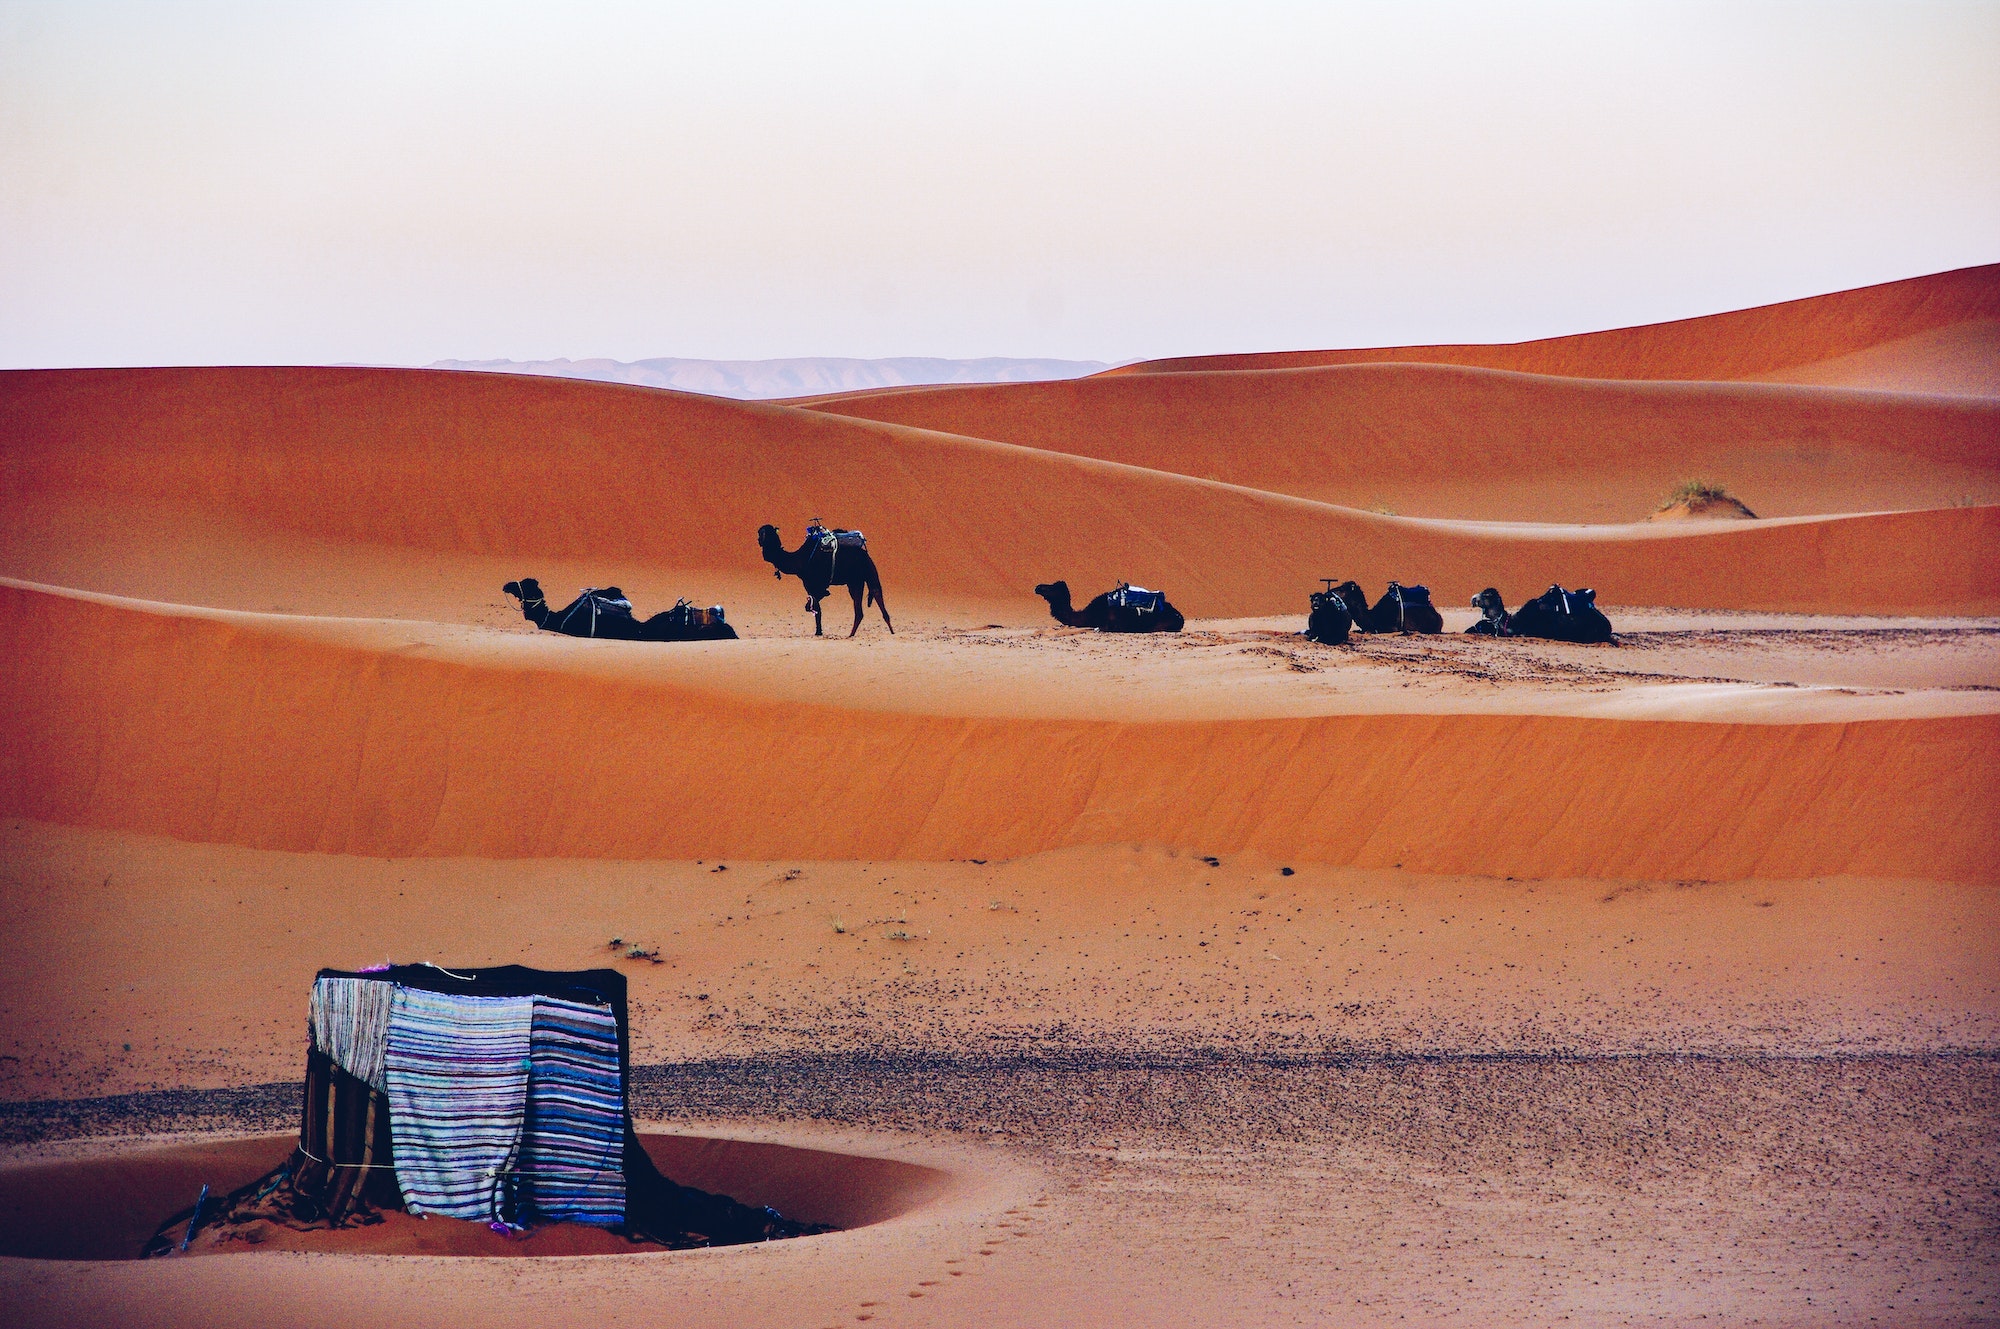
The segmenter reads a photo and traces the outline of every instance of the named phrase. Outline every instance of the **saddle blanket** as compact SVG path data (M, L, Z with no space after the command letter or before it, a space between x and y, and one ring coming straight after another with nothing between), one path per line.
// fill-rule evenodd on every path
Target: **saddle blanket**
M1127 585L1112 593L1111 602L1139 613L1158 612L1165 600L1164 593L1141 587Z

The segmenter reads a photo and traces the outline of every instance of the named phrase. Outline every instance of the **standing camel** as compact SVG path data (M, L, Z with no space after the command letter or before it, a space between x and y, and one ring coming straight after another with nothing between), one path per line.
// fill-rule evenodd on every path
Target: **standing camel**
M877 607L893 636L894 628L884 600L878 571L864 543L841 543L838 532L824 532L811 527L805 541L798 550L786 550L774 525L761 525L756 536L764 559L774 567L774 576L780 579L787 574L799 577L808 594L806 609L814 615L816 636L823 635L821 602L834 585L844 585L850 593L854 612L850 638L856 634L864 616L864 596Z

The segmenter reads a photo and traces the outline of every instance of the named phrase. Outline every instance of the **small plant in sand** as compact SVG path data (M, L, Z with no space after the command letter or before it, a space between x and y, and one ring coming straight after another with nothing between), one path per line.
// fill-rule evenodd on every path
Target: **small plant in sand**
M843 921L840 917L836 916L830 920L833 931L837 934L845 934L847 929Z
M1722 484L1706 478L1689 478L1683 480L1670 489L1656 510L1663 511L1676 506L1684 505L1692 507L1728 501L1734 498Z
M659 949L655 947L650 949L634 943L625 952L625 959L646 960L656 964L662 963L659 957Z

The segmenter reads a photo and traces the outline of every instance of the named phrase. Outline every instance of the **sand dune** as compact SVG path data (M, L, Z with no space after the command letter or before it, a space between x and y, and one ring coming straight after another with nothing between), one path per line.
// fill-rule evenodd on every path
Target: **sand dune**
M1533 373L1612 379L1729 380L1795 371L1937 330L2000 318L2000 263L1958 270L1717 315L1506 345L1466 345L1255 353L1161 359L1110 370L1107 374L1287 368L1376 362L1456 364ZM1930 372L1921 362L1909 365L1919 383ZM1933 348L1951 359L1957 353L1947 345Z
M819 410L1121 462L1356 507L1384 507L1410 515L1526 521L1626 522L1645 517L1674 483L1693 475L1720 478L1766 516L1949 506L1962 500L2000 502L2000 402L1735 385L1596 381L1447 366L1394 364L1224 373L1153 373L1042 384L962 387L843 397L815 404Z
M1848 874L1991 880L2000 714L1813 724L1688 723L1482 715L1353 715L1198 724L1003 719L847 710L693 689L643 669L561 667L551 652L497 659L491 646L394 637L368 627L153 607L7 585L0 601L22 636L0 684L20 720L0 739L0 780L11 815L261 848L353 854L651 858L752 857L952 858L1021 855L1069 845L1153 841L1204 852L1253 851L1343 864L1540 877L1794 877ZM1355 762L1355 752L1399 753L1394 763Z
M1757 381L1794 383L1911 393L1927 393L2000 398L2000 319L1978 319L1935 328L1831 358L1770 373L1746 376Z
M1035 582L1060 575L1079 588L1125 580L1168 587L1185 613L1219 617L1296 610L1319 576L1422 580L1453 604L1490 583L1516 598L1557 582L1594 585L1606 603L1834 612L1986 612L2000 603L2000 507L1733 525L1574 527L1433 522L1389 517L1148 469L789 408L583 383L418 371L284 369L19 373L4 377L5 499L16 512L58 505L79 513L92 497L172 505L324 542L400 547L414 552L601 560L613 579L627 566L757 572L753 532L762 520L782 522L793 539L809 514L865 529L883 566L892 608L899 588L984 600L1021 599Z

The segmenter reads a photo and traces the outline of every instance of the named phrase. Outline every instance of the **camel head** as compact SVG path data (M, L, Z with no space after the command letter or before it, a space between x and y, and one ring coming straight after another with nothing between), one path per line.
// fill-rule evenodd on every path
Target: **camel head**
M1352 580L1347 580L1333 587L1333 591L1347 606L1357 622L1362 621L1362 616L1368 611L1369 605L1366 594L1358 583Z
M1034 593L1048 602L1052 611L1058 613L1071 609L1071 593L1066 581L1059 580L1053 583L1036 585Z
M782 579L783 573L775 567L778 562L778 556L785 552L777 528L770 524L764 524L758 528L757 539L763 558L774 565L774 574L777 578Z
M503 594L514 596L525 603L528 603L545 598L536 578L531 577L506 583L502 588Z
M1489 587L1484 589L1472 598L1471 605L1481 613L1484 620L1497 621L1506 615L1504 601L1496 588Z

